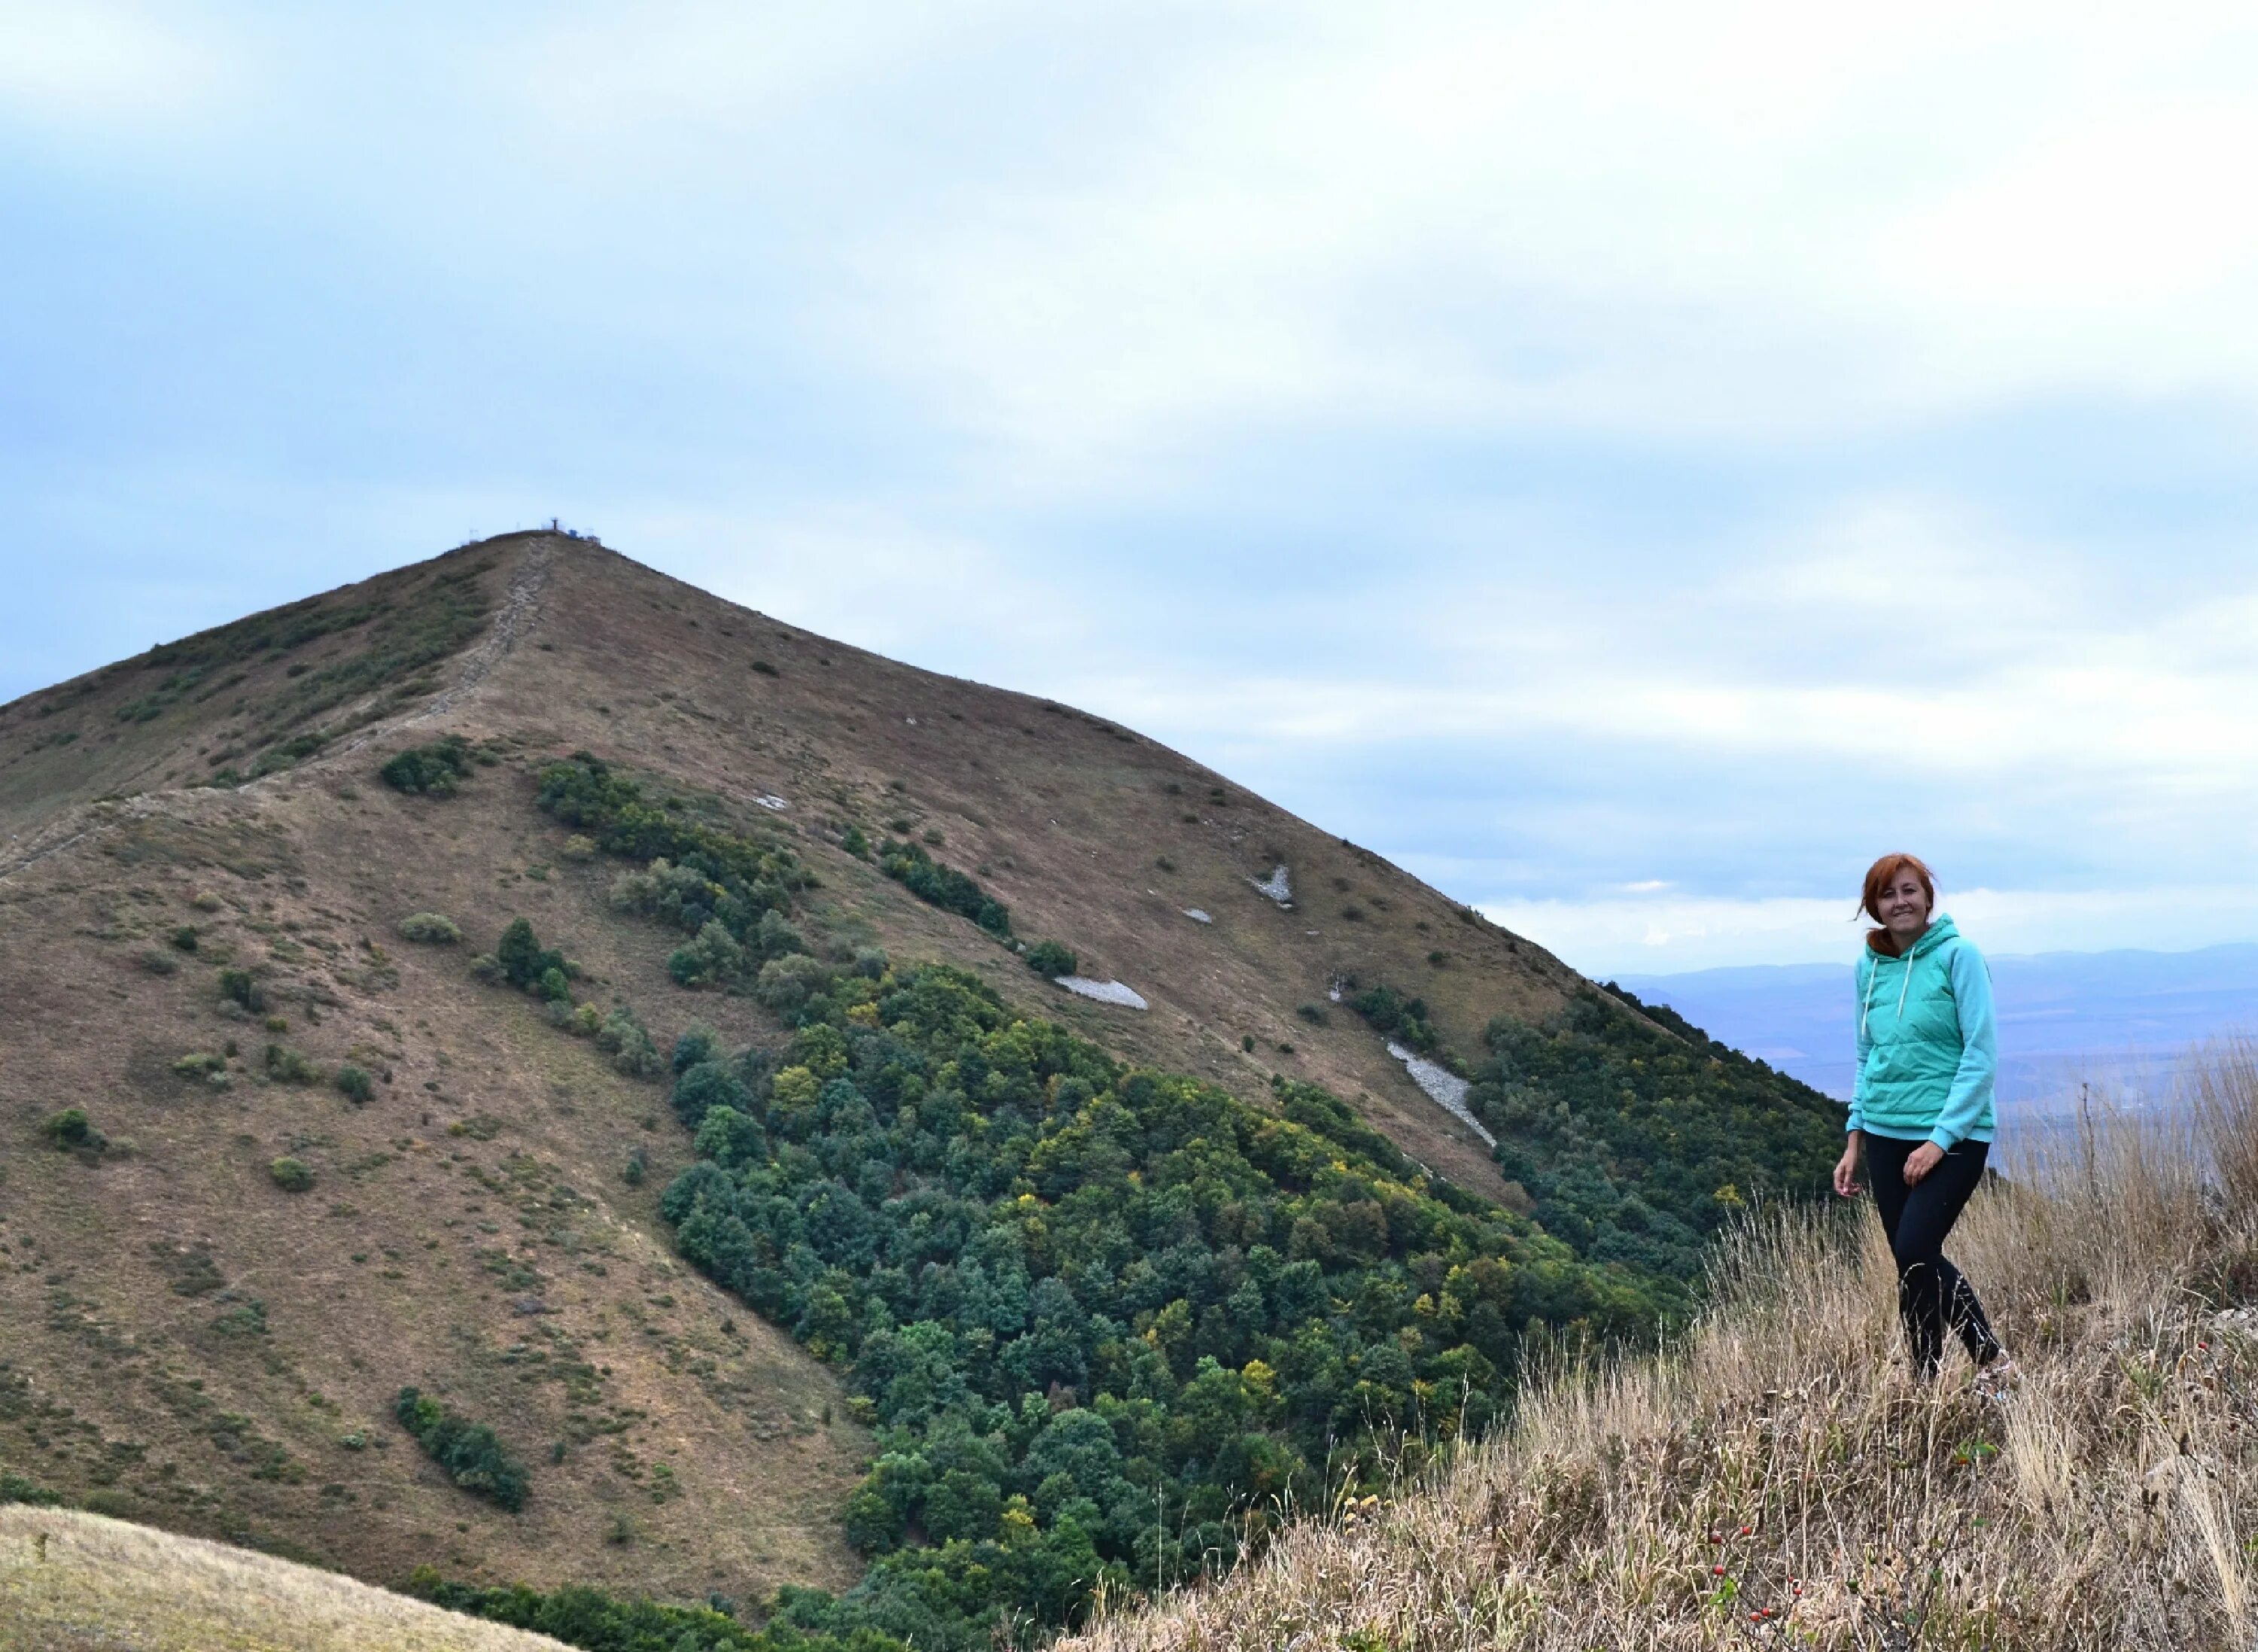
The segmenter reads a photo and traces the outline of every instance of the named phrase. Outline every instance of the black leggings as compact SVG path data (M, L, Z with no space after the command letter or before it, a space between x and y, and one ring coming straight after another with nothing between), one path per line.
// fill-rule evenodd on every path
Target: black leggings
M1945 1325L1950 1323L1979 1367L2002 1351L1971 1286L1943 1254L1941 1247L1983 1174L1989 1144L1970 1140L1956 1145L1917 1185L1907 1188L1902 1175L1907 1156L1921 1143L1866 1133L1864 1138L1867 1167L1878 1209L1898 1267L1899 1310L1918 1375L1932 1378L1941 1366Z

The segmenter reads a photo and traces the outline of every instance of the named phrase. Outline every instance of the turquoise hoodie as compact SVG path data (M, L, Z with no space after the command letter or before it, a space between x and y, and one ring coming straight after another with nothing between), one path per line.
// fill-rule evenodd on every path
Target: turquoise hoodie
M1938 916L1900 959L1863 948L1855 974L1857 1002L1857 1074L1847 1128L1900 1139L1927 1139L1949 1151L1963 1139L1990 1142L1995 1125L1992 1100L1997 1060L1995 1021L1988 968L1975 946L1959 937L1949 916Z

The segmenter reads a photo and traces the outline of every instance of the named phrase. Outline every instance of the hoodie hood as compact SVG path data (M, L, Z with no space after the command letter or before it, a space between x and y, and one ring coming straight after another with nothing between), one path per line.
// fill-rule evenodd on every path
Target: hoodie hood
M1956 929L1949 914L1939 913L1908 950L1907 955L1917 958L1926 955L1949 941L1958 939Z
M1892 954L1881 952L1869 941L1868 949L1876 959L1920 958L1932 953L1948 941L1958 939L1956 929L1949 914L1939 913L1904 954Z

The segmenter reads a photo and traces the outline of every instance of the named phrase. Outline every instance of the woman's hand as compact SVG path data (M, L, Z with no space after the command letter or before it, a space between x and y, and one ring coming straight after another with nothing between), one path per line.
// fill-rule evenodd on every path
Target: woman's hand
M1833 1177L1834 1190L1841 1196L1850 1197L1860 1192L1857 1175L1860 1145L1859 1138L1854 1135L1850 1140L1842 1157L1835 1166Z
M1904 1166L1904 1181L1908 1187L1916 1185L1940 1163L1945 1155L1944 1151L1933 1142L1924 1142L1908 1155Z

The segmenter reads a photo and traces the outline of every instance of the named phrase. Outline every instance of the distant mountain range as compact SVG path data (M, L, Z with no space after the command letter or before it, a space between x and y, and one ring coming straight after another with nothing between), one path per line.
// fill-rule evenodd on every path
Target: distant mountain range
M2169 1093L2176 1070L2191 1047L2231 1032L2258 1031L2258 944L2230 944L2177 954L2128 949L1992 957L2001 1046L2001 1100L2049 1110L2072 1103L2081 1082L2093 1083L2132 1101L2155 1101ZM1835 1095L1848 1097L1853 1079L1855 1005L1849 964L1730 967L1676 975L1622 975L1617 982L1643 999L1666 1004L1716 1038Z

